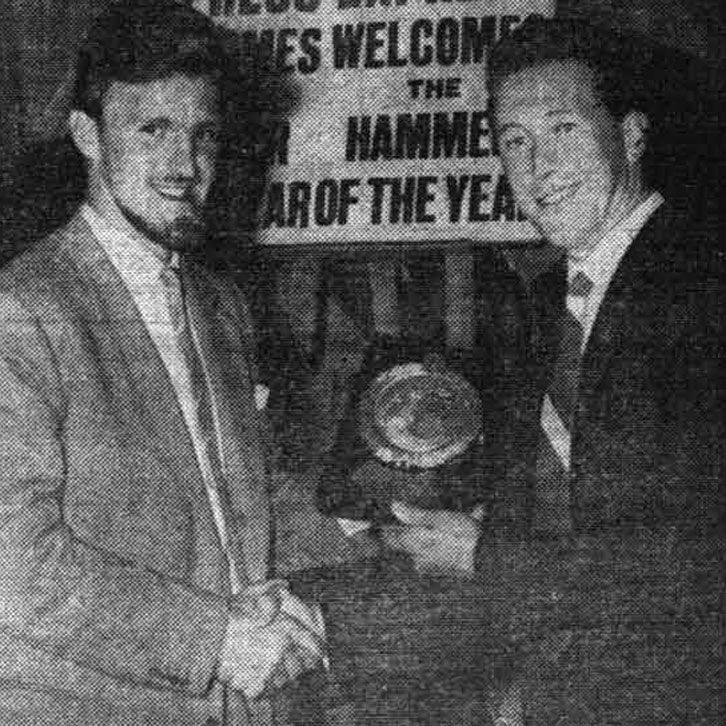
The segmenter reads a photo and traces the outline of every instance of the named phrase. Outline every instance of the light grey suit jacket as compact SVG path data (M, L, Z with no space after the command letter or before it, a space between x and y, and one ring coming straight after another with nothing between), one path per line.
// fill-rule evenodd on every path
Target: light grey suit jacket
M233 722L230 703L212 677L227 623L228 574L191 440L163 363L126 288L85 222L79 216L0 271L0 723L88 726L116 724L195 725ZM197 325L218 402L230 497L226 514L233 552L250 582L266 578L268 569L270 521L261 424L254 402L254 367L249 319L233 287L199 268L188 293L197 298Z

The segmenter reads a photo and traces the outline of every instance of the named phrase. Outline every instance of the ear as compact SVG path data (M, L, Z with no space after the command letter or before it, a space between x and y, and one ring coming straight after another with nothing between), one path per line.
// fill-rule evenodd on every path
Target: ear
M645 113L638 111L631 111L626 114L621 123L625 152L628 163L632 164L640 160L645 152L647 141L647 136L650 126L649 119Z
M75 109L70 112L69 123L69 128L74 144L82 155L89 161L99 161L100 157L100 143L98 126L97 121L92 118L82 111Z

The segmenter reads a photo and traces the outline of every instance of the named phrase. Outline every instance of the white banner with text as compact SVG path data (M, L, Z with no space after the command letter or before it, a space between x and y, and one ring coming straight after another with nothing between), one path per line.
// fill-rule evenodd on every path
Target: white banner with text
M486 63L489 48L532 13L553 15L556 0L196 0L194 5L237 36L243 57L253 58L280 81L290 108L264 121L274 139L274 150L258 213L258 239L262 244L281 245L317 243L445 242L461 240L488 242L530 240L536 235L518 213L493 148L487 115Z

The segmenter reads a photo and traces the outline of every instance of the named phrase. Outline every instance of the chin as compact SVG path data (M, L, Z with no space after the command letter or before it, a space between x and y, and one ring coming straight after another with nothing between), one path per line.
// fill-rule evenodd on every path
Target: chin
M203 247L205 242L206 232L204 225L200 221L194 220L184 220L167 226L159 235L159 242L171 250L184 253L197 251Z
M588 238L591 227L587 224L583 224L583 219L571 214L569 214L542 220L537 226L540 232L548 241L557 246L573 249L579 247L584 239Z
M551 220L547 221L538 220L533 222L533 224L542 237L543 237L549 242L557 246L566 246L567 233L565 228L561 225L553 223Z
M566 250L568 254L574 258L582 258L588 255L594 246L592 243L592 235L587 231L578 230L565 233L561 233L554 239L550 240L553 244Z
M172 251L184 253L197 251L203 246L206 236L206 228L201 216L193 215L185 215L169 220L154 220L146 219L128 209L122 209L123 213L126 219L135 229L152 242Z

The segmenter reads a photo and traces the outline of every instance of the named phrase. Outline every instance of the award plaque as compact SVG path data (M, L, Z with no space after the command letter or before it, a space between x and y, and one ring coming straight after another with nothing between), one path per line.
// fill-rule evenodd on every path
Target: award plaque
M421 363L407 363L390 368L376 378L362 395L359 405L358 418L359 433L372 455L382 462L396 467L427 469L440 466L462 453L474 441L481 431L482 410L479 395L472 385L461 375L449 370L429 370Z
M350 519L380 522L392 520L390 503L399 500L425 507L467 510L480 501L481 483L477 475L481 453L483 406L479 391L467 373L474 368L470 361L460 362L452 356L406 344L380 344L373 350L353 392L349 412L344 418L337 442L323 468L318 490L318 503L324 513Z

